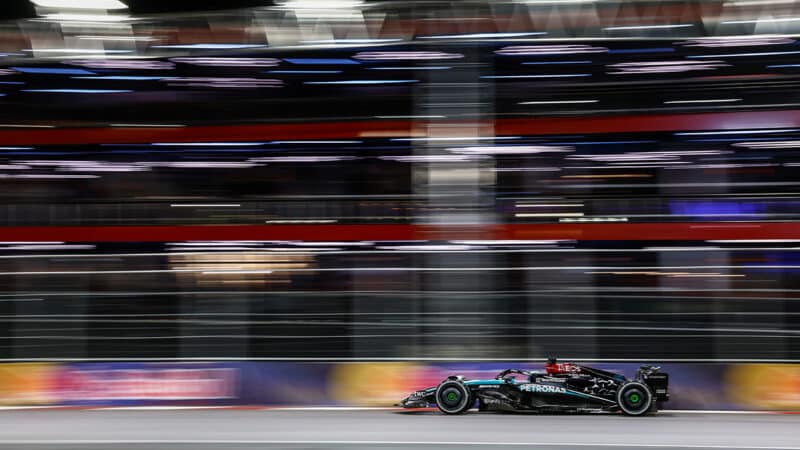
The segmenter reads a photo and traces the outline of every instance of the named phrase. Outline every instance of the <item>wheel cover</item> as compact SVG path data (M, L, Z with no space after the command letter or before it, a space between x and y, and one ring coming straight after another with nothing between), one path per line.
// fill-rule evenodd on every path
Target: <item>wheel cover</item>
M441 410L450 413L456 413L461 412L468 406L469 400L469 395L465 387L459 384L451 382L452 383L446 383L439 387L436 398L437 404Z
M621 409L628 414L633 415L640 415L646 413L650 407L652 402L652 396L645 385L637 382L623 386L618 396L618 402Z

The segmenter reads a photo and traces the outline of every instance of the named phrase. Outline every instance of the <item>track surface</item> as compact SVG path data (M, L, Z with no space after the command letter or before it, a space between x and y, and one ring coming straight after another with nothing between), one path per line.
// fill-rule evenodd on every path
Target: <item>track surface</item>
M688 449L714 448L747 449L753 448L800 449L800 415L760 414L692 414L663 412L651 417L632 418L615 415L521 415L470 413L460 416L445 416L435 412L409 412L389 410L352 411L278 410L169 410L134 411L130 410L21 410L0 412L0 449L149 449L346 449L472 448L487 449L519 448L603 450L613 448Z

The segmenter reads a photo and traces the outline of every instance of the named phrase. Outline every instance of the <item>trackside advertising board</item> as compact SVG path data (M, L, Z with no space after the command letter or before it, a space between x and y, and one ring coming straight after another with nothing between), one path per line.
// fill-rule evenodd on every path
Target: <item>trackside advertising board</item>
M226 404L240 398L240 368L234 365L214 364L104 363L73 364L62 364L55 372L52 386L53 396L62 405L142 405L164 403L213 404Z
M258 406L305 406L312 405L343 406L390 406L413 391L436 385L449 375L460 374L473 379L492 378L503 369L541 370L542 364L520 363L380 363L219 362L176 363L136 362L132 363L14 363L0 364L0 405L75 406L148 406L168 405L223 406L249 405ZM670 402L664 406L669 409L755 410L800 410L800 365L782 364L664 364L661 370L670 374ZM639 364L592 364L594 367L633 376Z

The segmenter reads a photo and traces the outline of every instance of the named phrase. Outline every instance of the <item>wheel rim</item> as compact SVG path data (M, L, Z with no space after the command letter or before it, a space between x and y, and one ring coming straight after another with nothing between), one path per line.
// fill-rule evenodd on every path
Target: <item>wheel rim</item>
M442 393L441 397L442 403L446 406L450 408L458 406L461 401L463 396L459 389L455 387L447 387Z
M649 408L650 396L645 387L637 384L633 384L626 387L620 394L618 398L619 404L626 413L637 415L641 414Z

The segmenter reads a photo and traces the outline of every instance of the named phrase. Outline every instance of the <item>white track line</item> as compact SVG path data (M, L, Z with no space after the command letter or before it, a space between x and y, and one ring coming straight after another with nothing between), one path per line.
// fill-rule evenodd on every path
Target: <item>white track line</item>
M244 410L267 411L312 411L335 412L362 411L414 411L414 409L406 409L401 407L343 406L279 406L257 405L209 406L88 406L79 405L61 406L32 406L0 406L0 411L35 410L87 410L110 411L170 411L193 410ZM794 411L752 410L661 410L660 413L673 414L755 414L780 414Z
M509 446L570 447L635 448L679 448L702 449L725 449L748 450L752 449L775 450L800 450L800 446L750 446L726 445L672 444L626 443L591 443L581 442L577 443L563 442L496 442L434 441L352 440L8 440L1 443L5 445L145 445L149 444L172 445L197 445L201 444L234 445L361 445L365 446L374 445L403 445L414 446L418 445L437 446Z

